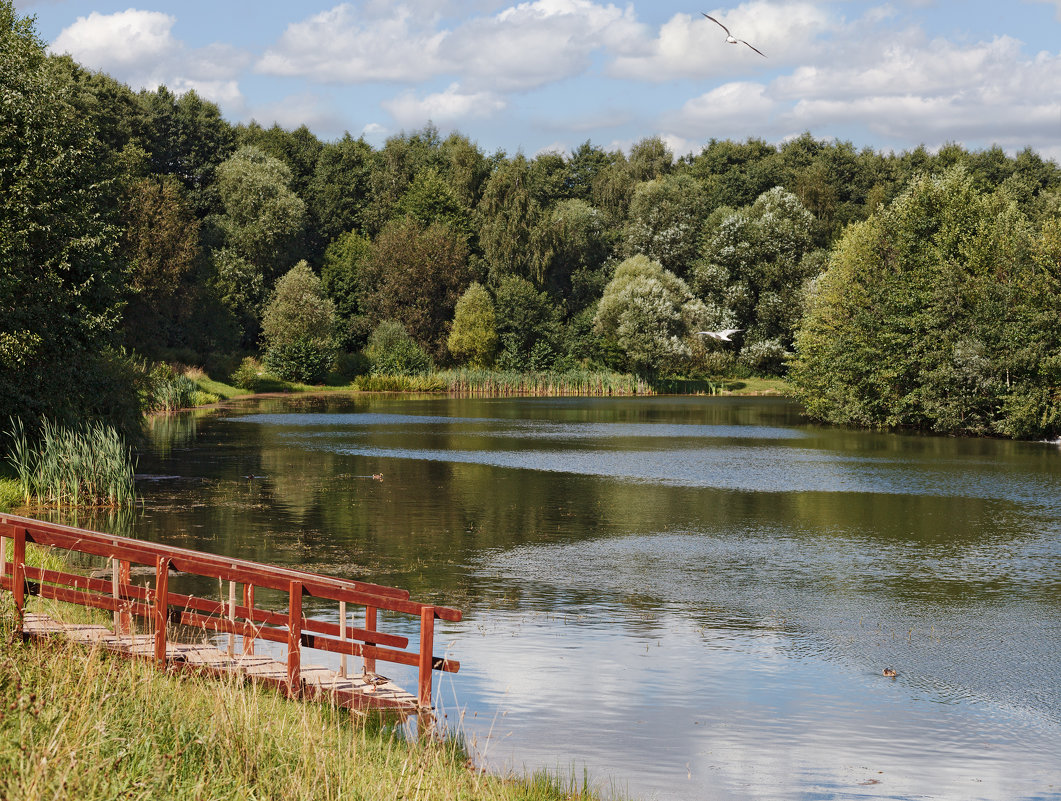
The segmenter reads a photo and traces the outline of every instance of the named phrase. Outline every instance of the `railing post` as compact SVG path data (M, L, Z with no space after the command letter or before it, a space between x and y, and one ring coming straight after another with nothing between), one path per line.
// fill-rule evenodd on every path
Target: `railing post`
M21 633L23 629L25 598L25 569L26 531L25 527L16 527L14 532L12 560L12 589L16 611L16 631Z
M302 604L302 582L292 581L289 585L288 645L287 680L289 697L296 698L301 694L300 663Z
M234 624L236 619L235 613L236 601L236 589L234 581L229 581L229 588L228 611L228 618L230 622ZM235 630L229 632L228 639L228 653L229 657L233 657L235 652Z
M377 608L369 606L365 610L365 629L369 631L377 631ZM362 658L364 663L363 670L365 674L374 674L376 670L376 659L373 657L366 656ZM366 640L366 645L370 646L375 645L372 641Z
M431 708L432 684L434 611L434 606L423 606L421 612L419 667L419 688L418 697L420 708Z
M167 643L168 593L169 558L159 555L156 559L156 578L153 616L155 628L155 659L162 665L166 663Z
M254 655L255 634L253 617L254 597L254 586L250 584L244 584L243 591L243 605L248 609L248 617L243 630L242 650L245 655Z
M339 638L341 643L345 646L347 639L347 610L345 601L339 601L340 630ZM344 651L340 656L340 674L343 679L347 678L347 655Z
M118 563L119 567L118 574L118 583L119 583L117 595L120 598L123 592L131 583L131 566L129 560L120 560ZM119 620L120 629L121 633L128 634L132 633L132 614L127 603L123 605Z

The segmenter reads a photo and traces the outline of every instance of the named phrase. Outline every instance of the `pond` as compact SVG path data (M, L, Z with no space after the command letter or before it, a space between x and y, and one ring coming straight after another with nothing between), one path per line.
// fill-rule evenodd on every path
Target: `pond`
M442 678L436 695L450 727L461 729L480 762L498 770L549 769L619 794L658 799L859 798L1061 798L1061 450L1058 445L858 432L809 424L792 402L769 398L483 399L320 396L247 401L213 413L159 419L154 448L139 457L144 510L120 525L124 533L193 548L407 587L415 598L463 608L464 622L442 625L435 642L463 664L460 673Z

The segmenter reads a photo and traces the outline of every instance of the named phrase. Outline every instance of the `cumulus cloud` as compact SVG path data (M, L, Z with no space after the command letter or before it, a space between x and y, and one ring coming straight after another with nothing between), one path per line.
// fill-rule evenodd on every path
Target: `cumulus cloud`
M87 17L82 17L61 32L51 47L52 52L69 54L81 63L112 74L148 71L153 62L171 58L183 48L170 32L177 18L164 13L129 9L108 16L94 11Z
M459 76L463 83L498 90L524 90L571 77L588 69L594 51L620 46L641 30L630 7L623 9L586 0L535 0L506 8L491 16L471 16L452 28L442 27L439 14L418 13L407 3L396 6L368 4L360 8L348 2L289 26L275 46L268 49L257 64L258 71L266 74L307 77L334 83L364 83L382 81L415 83L442 75Z
M730 82L686 102L679 113L670 116L666 121L670 129L680 136L706 139L712 137L729 137L744 138L749 132L762 130L764 123L769 124L772 116L778 109L778 103L768 96L767 88L764 84L751 82Z
M467 92L462 90L459 84L453 83L444 91L419 97L411 90L381 104L394 118L400 125L411 126L422 124L429 120L440 123L449 123L456 120L480 117L487 117L505 108L506 104L502 98L490 92Z
M439 49L447 33L434 30L431 17L416 14L406 5L397 6L389 13L377 15L345 3L288 26L276 45L267 50L257 64L257 70L264 74L306 77L330 83L363 83L379 81L415 82L438 73L443 67Z
M608 72L615 77L651 81L667 81L679 78L697 78L714 75L727 75L774 68L780 64L800 62L823 50L822 38L842 27L838 20L830 18L822 8L810 2L782 3L759 1L743 4L730 12L711 10L711 15L730 30L736 38L746 40L768 56L768 61L743 45L735 47L726 43L726 34L720 27L700 13L676 15L662 25L655 36L637 45L628 41L628 52L617 52Z
M220 44L194 49L187 47L171 33L177 18L166 13L132 9L112 14L91 13L88 17L81 17L61 32L49 49L53 53L70 55L86 68L104 72L134 88L154 89L163 84L178 92L194 90L203 97L231 108L241 107L242 97L237 78L239 73L248 63L248 56L237 48Z

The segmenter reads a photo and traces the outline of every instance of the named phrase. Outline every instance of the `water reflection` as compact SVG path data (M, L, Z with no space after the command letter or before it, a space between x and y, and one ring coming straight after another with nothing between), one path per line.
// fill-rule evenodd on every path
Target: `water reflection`
M344 398L331 397L249 402L194 421L139 460L144 510L120 525L139 536L232 555L405 586L418 597L463 607L466 622L440 632L464 667L442 681L441 700L492 766L589 768L599 780L658 798L1061 798L1061 489L1061 451L1043 444L884 435L809 426L794 405L771 399L604 399L516 400ZM880 675L887 664L899 669L895 680Z

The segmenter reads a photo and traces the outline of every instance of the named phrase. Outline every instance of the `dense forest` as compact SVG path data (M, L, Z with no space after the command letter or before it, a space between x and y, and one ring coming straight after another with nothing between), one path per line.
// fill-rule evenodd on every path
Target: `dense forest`
M190 92L140 91L46 52L32 25L3 0L0 7L0 418L130 421L140 410L137 381L157 363L196 365L227 381L250 355L282 378L319 383L328 372L415 371L458 365L514 370L614 369L655 376L789 375L811 414L836 422L1014 436L1057 436L1061 430L1061 168L1027 149L1012 157L998 148L971 152L958 145L889 154L804 134L782 144L709 140L697 154L676 157L659 138L645 138L623 153L586 142L569 154L487 153L459 132L444 137L432 126L390 137L380 149L352 136L323 142L309 130L228 123L217 106ZM718 343L696 331L740 328L732 343Z

